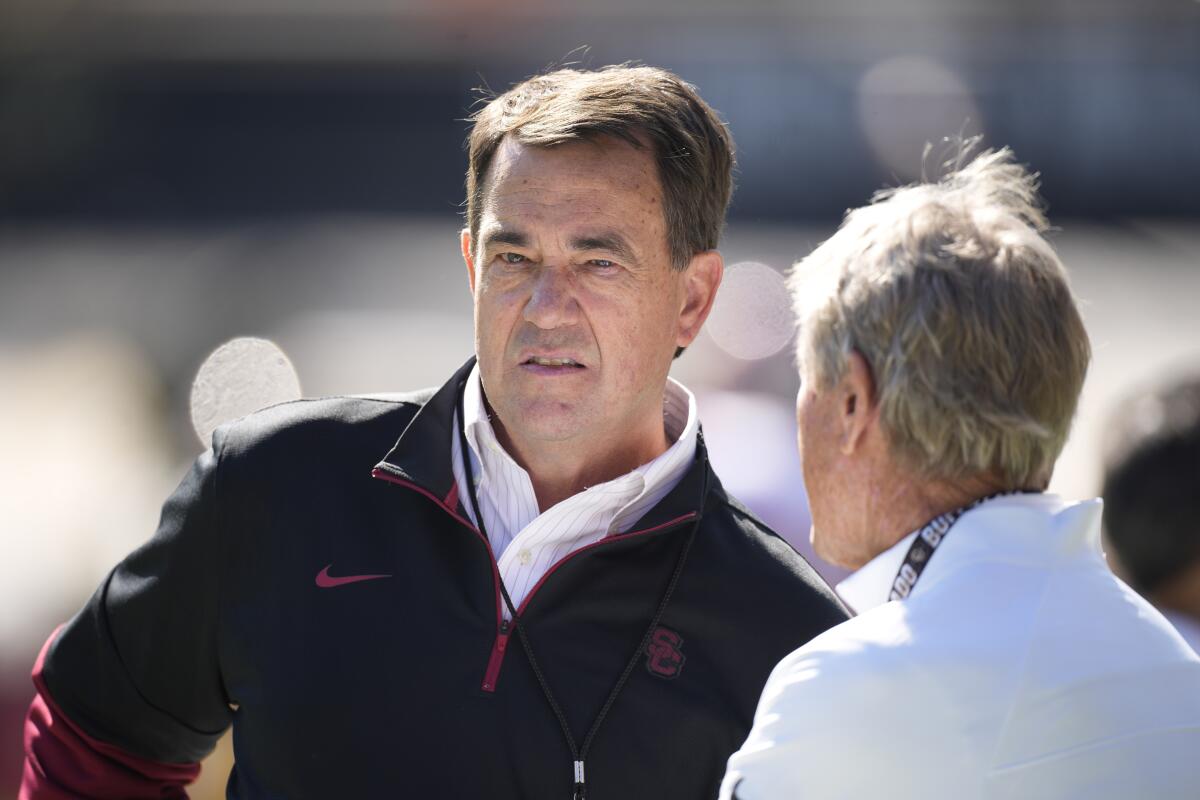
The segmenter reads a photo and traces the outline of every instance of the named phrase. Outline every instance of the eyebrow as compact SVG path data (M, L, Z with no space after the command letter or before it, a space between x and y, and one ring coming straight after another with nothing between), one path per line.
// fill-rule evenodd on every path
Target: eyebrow
M625 262L636 263L638 259L632 247L624 236L615 231L602 231L595 233L577 236L570 240L570 247L576 251L601 251L610 252ZM486 251L498 245L505 245L524 248L531 247L531 237L522 230L511 228L497 228L483 235L482 248Z
M571 240L572 249L580 251L591 251L595 250L611 252L623 261L636 262L637 258L627 240L620 234L614 231L600 233L577 237Z
M528 247L530 242L528 235L521 231L512 229L501 229L488 232L484 237L482 246L485 251L496 245L508 245L518 247Z

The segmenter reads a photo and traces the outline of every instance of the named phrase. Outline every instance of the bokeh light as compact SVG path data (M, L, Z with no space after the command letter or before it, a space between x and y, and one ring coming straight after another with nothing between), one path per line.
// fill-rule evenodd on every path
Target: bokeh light
M742 262L728 266L706 327L710 335L719 347L730 355L743 360L754 360L766 358L780 351L791 339L794 328L794 318L784 278L781 274L767 265L755 262Z
M192 387L190 407L193 426L201 442L207 446L213 431L222 424L271 405L301 398L299 379L291 362L281 349L271 341L252 337L239 337L222 345L209 355L199 370Z

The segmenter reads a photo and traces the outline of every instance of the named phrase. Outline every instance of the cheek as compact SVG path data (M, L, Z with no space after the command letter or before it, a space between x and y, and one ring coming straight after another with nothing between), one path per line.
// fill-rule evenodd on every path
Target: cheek
M797 402L796 413L796 436L797 448L801 458L802 464L806 469L809 458L805 455L811 448L813 418L811 402L810 398L802 396Z
M617 346L640 355L641 360L655 363L673 354L679 327L679 309L678 300L672 286L660 283L634 287L622 296L598 298L593 307L596 313L592 320L597 327L603 326L607 329L610 347Z
M495 344L495 339L506 339L506 332L511 329L514 318L519 315L524 303L523 295L518 289L485 283L479 287L475 300L475 321L477 338Z
M603 286L598 289L588 288L578 292L577 298L581 311L581 323L589 329L606 355L619 355L625 359L645 345L645 338L648 331L645 324L647 319L639 301L625 294L612 291Z
M814 463L814 454L811 446L805 447L804 436L798 436L798 450L801 463L801 474L810 505L815 502L819 503L822 492L820 484L821 472Z
M826 452L827 442L821 441L824 431L823 424L811 400L799 407L797 423L797 447L801 464L801 469L810 500L819 503L823 500L826 492L829 475L829 466Z

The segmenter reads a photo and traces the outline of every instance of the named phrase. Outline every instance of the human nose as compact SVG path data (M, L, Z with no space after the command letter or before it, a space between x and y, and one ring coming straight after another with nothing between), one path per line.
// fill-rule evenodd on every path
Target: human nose
M549 267L541 270L535 279L523 316L526 321L542 329L551 329L574 323L578 311L578 306L574 291L573 280L566 270Z

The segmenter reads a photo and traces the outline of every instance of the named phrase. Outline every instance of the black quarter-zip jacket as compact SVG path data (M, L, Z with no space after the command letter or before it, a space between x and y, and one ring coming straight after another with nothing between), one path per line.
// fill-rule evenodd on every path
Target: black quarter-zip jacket
M155 537L121 562L48 648L41 677L57 705L90 736L150 760L180 763L200 760L232 722L236 762L227 787L230 798L570 798L573 757L517 638L501 621L497 566L489 545L465 513L450 463L454 408L471 360L442 389L384 400L341 398L284 403L223 427L165 506ZM553 566L519 610L529 641L577 742L582 740L647 629L689 534L700 519L682 574L658 627L600 728L586 763L590 800L713 798L727 760L749 732L759 693L771 669L786 654L847 617L844 608L804 559L724 492L710 469L701 438L695 461L677 487L628 531L578 550ZM380 444L397 442L381 461Z

